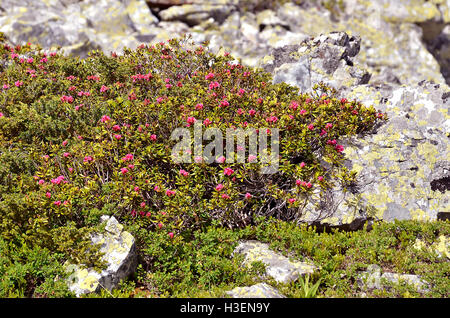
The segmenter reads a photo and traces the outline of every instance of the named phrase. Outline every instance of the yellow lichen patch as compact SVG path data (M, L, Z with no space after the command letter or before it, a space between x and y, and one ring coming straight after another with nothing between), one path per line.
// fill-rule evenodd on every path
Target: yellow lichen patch
M434 169L435 164L437 161L439 157L439 152L436 146L428 142L420 143L417 147L419 155L421 155L426 161L431 169Z
M423 210L419 208L418 209L412 210L410 212L411 218L412 220L423 221L428 221L430 220L430 216Z
M97 288L99 284L98 280L95 276L89 275L88 276L81 280L79 285L81 289L87 290L91 292L94 292Z
M450 238L447 237L443 235L440 235L437 243L435 246L436 251L438 251L440 255L442 255L448 258L450 258L450 252L448 246L449 248L450 242Z

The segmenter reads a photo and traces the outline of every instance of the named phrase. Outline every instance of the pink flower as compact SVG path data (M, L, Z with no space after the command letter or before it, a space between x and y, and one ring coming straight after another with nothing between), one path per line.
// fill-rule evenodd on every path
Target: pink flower
M222 100L219 106L220 107L225 107L229 106L229 102L226 100Z
M309 188L313 187L312 186L312 185L309 181L307 184L306 182L306 187Z
M231 176L234 172L234 170L230 168L229 169L228 167L224 169L224 175Z
M274 122L278 121L278 118L275 116L271 116L267 118L266 121L269 122Z
M64 178L64 176L60 176L58 177L54 178L56 179L51 179L50 182L54 184L61 184L59 183L63 182Z
M64 95L61 97L61 101L64 102L72 103L74 101L73 97L69 95L69 96Z
M113 126L112 129L117 132L117 131L121 131L119 130L121 129L119 125L118 126L117 124Z
M67 139L66 141L65 139L62 143L63 146L66 146L68 143Z
M305 163L303 162L301 162L299 166L301 167L299 168L301 168L305 167Z
M218 184L215 188L216 191L221 191L224 187L222 184Z
M70 156L70 153L66 152L65 153L64 151L63 156L67 158L68 157Z
M141 202L140 207L143 208L147 205L146 204L145 202Z
M221 157L217 158L217 162L220 163L224 163L226 160L227 159L223 156L219 156Z
M154 187L154 191L160 192L158 191L160 191L160 187L156 185Z
M135 192L139 192L140 188L137 186L135 186L134 189Z
M254 116L256 113L257 112L253 109L250 109L248 113L249 113L250 116Z
M134 164L129 164L128 167L130 169L134 169L135 165L134 167Z
M197 110L202 110L203 108L203 104L200 103L196 105L195 108Z
M189 175L189 173L185 170L182 169L178 172L182 175L185 176L185 177Z
M293 101L292 101L289 107L291 109L296 110L298 108L299 104L297 102Z
M327 134L327 132L323 129L322 129L319 135L322 137L323 136Z
M69 203L69 201L65 200L63 203L64 206L67 206Z
M205 77L206 80L209 80L213 78L214 77L214 73L208 73Z
M93 157L91 156L87 156L84 158L84 162L88 162L93 161Z
M209 84L209 89L212 90L212 89L220 87L220 83L219 83L216 81L212 82Z
M128 169L124 167L125 168L121 168L120 172L124 175L125 174L128 172Z
M337 143L337 142L334 138L333 140L329 140L328 139L327 144L332 145L336 145Z
M68 168L69 172L72 172L74 170L72 169L74 168L70 167Z
M288 200L290 204L291 202L291 204L297 201L296 200L295 198L294 198L289 198Z
M229 197L227 194L223 194L220 196L224 199L230 199L230 195Z
M112 136L114 137L114 138L118 140L119 140L123 137L119 134L116 134Z
M160 221L158 224L158 228L160 229L164 226L163 225Z
M323 176L318 176L317 180L318 178L318 181L323 181L324 177L323 179Z
M60 206L61 205L61 201L54 201L53 204L57 206Z
M108 115L104 115L103 117L102 115L101 122L106 122L110 120L111 119Z
M123 161L130 161L134 159L134 158L133 154L128 154L121 159Z
M245 195L245 198L248 199L252 198L252 195L251 194L247 192Z
M34 59L33 58L29 58L25 61L27 61L27 63L33 63L34 61Z
M153 133L150 137L151 140L155 141L157 138L158 137L154 134Z
M212 122L208 119L210 118L206 118L203 122L204 125L207 126L211 124Z
M164 86L168 89L169 89L173 86L171 84L167 84Z
M301 109L299 113L302 115L304 115L307 111L305 109Z
M170 239L173 239L174 235L174 233L170 232L169 231L168 235Z
M45 57L40 60L41 63L45 63L48 62L48 59Z
M302 184L302 181L299 179L296 180L296 185L299 186Z
M46 192L45 196L48 198L51 198L51 193L50 192Z
M110 89L108 88L110 87L108 87L104 85L102 85L100 89L100 92L105 92Z
M41 179L38 181L39 186L40 185L41 185L45 183L45 181Z
M249 155L248 157L248 161L251 162L252 162L257 159L257 156L255 155Z
M194 123L195 123L196 120L195 117L188 117L187 120L188 125L190 125Z
M3 87L3 89L6 89L4 90L9 89L9 85L8 84L4 84Z
M168 190L170 189L166 190L166 195L169 197L175 195L176 192L173 190Z
M22 86L23 84L23 82L18 80L18 81L15 82L15 86L18 87Z
M194 161L198 163L203 161L203 160L202 156L196 156L195 158L194 156Z
M312 124L310 124L306 127L310 130L313 130L314 129L314 125Z
M344 147L341 145L336 145L335 149L337 150L335 151L342 152L344 151Z
M325 129L329 129L333 127L334 126L330 123L328 123L325 125Z
M243 108L239 108L237 111L238 114L241 115L245 112L241 109Z

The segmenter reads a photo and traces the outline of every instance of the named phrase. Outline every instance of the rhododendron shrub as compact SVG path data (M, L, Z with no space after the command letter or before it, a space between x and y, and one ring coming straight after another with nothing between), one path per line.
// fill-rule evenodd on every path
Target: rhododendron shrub
M343 137L370 131L385 115L358 102L335 98L332 91L323 84L318 84L316 94L304 94L288 84L271 84L271 76L259 69L248 68L238 63L228 54L221 56L211 54L206 47L190 43L188 39L174 40L153 45L141 45L135 50L126 49L122 55L93 51L84 59L65 56L59 52L45 52L33 45L17 46L0 43L0 178L1 182L0 229L3 235L54 248L60 244L54 230L74 221L78 228L94 226L101 214L114 214L123 224L136 225L148 231L164 231L171 241L216 219L229 227L251 224L256 216L272 216L292 221L301 215L304 203L315 189L323 190L337 182L348 184L354 175L343 166L344 148L340 143ZM279 129L279 169L273 174L261 174L262 163L259 156L246 152L246 162L230 162L225 158L234 158L236 152L215 154L217 160L210 164L189 149L190 162L175 163L170 155L177 141L170 137L176 128L184 128L193 135L196 123L220 129L224 136L227 129L263 129L270 137L272 129ZM203 146L211 142L205 139Z

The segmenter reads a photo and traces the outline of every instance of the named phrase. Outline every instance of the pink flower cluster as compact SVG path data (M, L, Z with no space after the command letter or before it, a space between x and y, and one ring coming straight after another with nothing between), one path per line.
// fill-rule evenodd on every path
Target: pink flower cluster
M145 75L141 74L132 75L130 76L134 83L135 82L139 80L144 80L148 81L153 77L151 73L150 72L146 74Z
M63 182L65 178L65 177L61 175L56 178L52 179L51 178L51 182L52 184L56 184L58 185L62 182Z
M61 101L64 102L72 103L74 100L74 98L73 97L69 95L69 96L64 95L61 97Z

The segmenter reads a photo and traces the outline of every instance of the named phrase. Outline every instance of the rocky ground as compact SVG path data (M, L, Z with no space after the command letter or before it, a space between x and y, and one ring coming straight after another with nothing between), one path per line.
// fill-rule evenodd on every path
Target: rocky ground
M143 42L159 42L188 33L197 42L208 41L213 51L228 51L248 65L262 67L273 74L275 82L284 82L297 86L303 91L309 91L316 82L323 81L336 88L342 97L358 99L365 104L373 105L388 115L389 121L367 137L348 139L345 144L348 167L358 172L358 182L349 193L339 188L331 189L326 203L322 196L313 197L304 216L304 221L320 226L358 229L368 220L416 219L421 220L447 219L450 212L450 148L449 144L450 122L450 37L450 3L445 0L387 0L367 1L363 0L321 1L330 5L326 8L315 1L273 1L215 0L207 1L191 0L3 0L0 4L0 29L14 45L29 42L39 43L45 48L60 46L68 53L83 56L93 49L120 52L125 47L133 48ZM268 264L267 273L277 280L295 279L306 271L314 271L314 266L301 263L293 263L279 255L273 255L267 247L257 242L242 242L235 251ZM361 275L361 283L379 287L381 278L391 281L406 280L426 290L426 283L413 275L406 276L399 273L383 273L374 265ZM229 291L232 297L284 297L267 284ZM449 244L448 238L442 237L446 249ZM81 293L83 287L78 286L73 289ZM84 290L89 290L92 286L85 285ZM325 205L327 209L316 209Z

